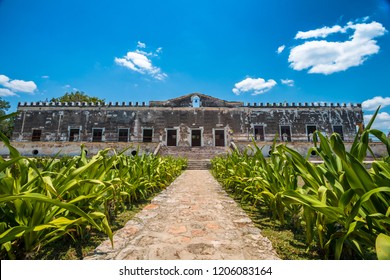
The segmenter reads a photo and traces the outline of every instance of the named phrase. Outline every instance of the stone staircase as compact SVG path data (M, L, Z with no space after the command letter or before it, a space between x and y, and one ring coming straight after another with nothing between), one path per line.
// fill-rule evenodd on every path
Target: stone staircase
M159 152L160 155L165 156L182 157L187 158L188 162L187 169L194 170L205 170L211 168L210 160L216 156L227 154L231 150L227 147L181 147L161 146Z
M199 160L193 160L189 159L188 162L187 169L190 170L207 170L211 169L211 163L209 159Z

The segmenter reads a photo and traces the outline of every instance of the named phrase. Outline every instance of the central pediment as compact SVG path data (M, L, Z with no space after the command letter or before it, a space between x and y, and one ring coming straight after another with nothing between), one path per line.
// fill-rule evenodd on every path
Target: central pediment
M203 107L240 107L244 105L243 102L229 101L224 100L220 99L214 97L199 93L192 93L164 101L150 101L149 103L151 107L192 107L196 108Z

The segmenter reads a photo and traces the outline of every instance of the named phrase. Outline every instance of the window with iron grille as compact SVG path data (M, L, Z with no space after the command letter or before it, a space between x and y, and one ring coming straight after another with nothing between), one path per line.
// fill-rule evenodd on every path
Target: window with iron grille
M149 129L145 128L144 130L143 128L143 142L152 142L153 136L153 129Z
M102 140L103 133L103 129L101 128L95 128L94 127L93 132L92 142L101 142Z
M129 140L129 129L118 129L118 142L128 142Z

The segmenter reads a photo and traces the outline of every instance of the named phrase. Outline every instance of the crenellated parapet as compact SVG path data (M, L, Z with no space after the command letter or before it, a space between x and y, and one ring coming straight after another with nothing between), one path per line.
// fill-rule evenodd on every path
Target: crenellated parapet
M59 108L68 107L167 107L161 101L161 105L153 100L151 103L147 102L94 102L31 102L19 102L17 107L55 107ZM266 108L314 108L318 109L319 107L342 108L361 108L361 103L336 103L318 102L278 103L243 103L241 102L236 104L235 108L236 107Z
M284 102L286 103L246 103L245 105L246 107L259 108L298 108L296 107L310 108L310 107L318 109L320 107L328 107L335 108L337 107L352 108L354 107L361 108L361 104L359 103L338 103L316 102L308 102L288 103Z
M17 107L59 107L57 108L64 107L148 107L150 103L144 102L91 102L19 102Z

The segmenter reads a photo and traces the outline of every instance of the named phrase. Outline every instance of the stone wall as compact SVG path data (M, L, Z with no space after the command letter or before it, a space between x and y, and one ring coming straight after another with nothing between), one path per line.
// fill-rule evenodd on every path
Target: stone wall
M93 142L93 129L102 129L101 142L117 142L119 129L128 129L128 137L125 141L136 142L143 142L144 129L152 129L152 142L167 142L167 129L177 129L177 146L191 146L191 130L196 129L201 130L202 146L214 146L215 130L223 130L225 134L225 145L233 138L237 140L250 140L254 135L255 126L264 126L264 141L272 141L276 135L280 135L281 126L290 127L292 142L309 142L307 125L315 125L317 129L327 135L333 134L333 125L342 126L344 141L352 141L356 134L356 125L362 122L362 113L360 107L287 107L255 107L219 108L209 107L195 108L133 107L77 106L69 107L41 106L18 107L19 114L15 121L13 140L21 142L32 140L33 130L41 130L40 141L57 142L65 142L70 141L70 130L79 130L78 136L72 141Z
M153 153L156 149L159 143L103 143L77 142L11 142L12 146L16 148L21 154L23 156L31 157L36 156L54 156L58 154L58 156L75 156L80 155L81 145L84 145L86 151L88 156L96 155L99 151L108 148L110 148L118 152L126 150L125 154L129 155L133 153L145 154ZM0 141L0 156L7 157L9 156L9 149Z
M16 118L14 131L12 140L16 142L26 142L30 141L45 142L104 142L113 143L118 142L137 143L148 142L157 143L161 142L166 145L187 147L194 146L229 146L231 141L249 141L254 138L263 142L271 141L276 137L282 141L297 142L310 142L311 134L315 129L328 136L338 129L346 142L352 141L357 133L357 126L363 127L363 114L360 104L316 103L262 103L244 104L243 102L227 101L198 93L194 93L165 101L152 101L148 104L144 102L140 103L111 102L107 103L56 103L52 102L20 103L18 107L19 114Z

